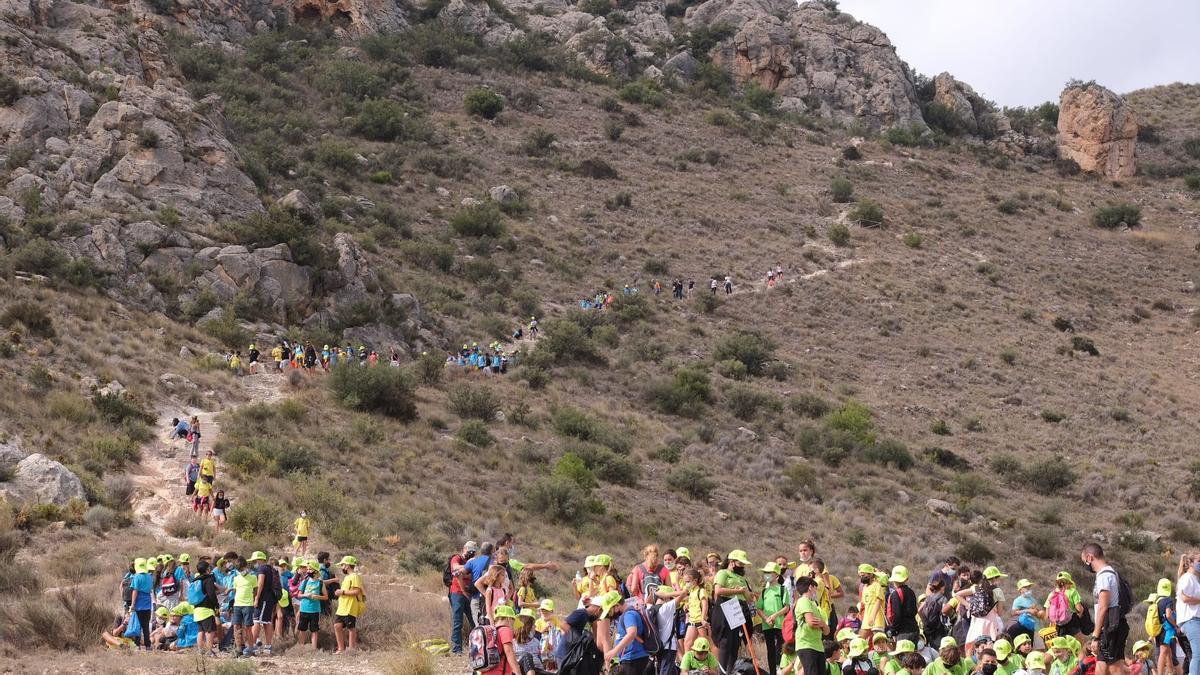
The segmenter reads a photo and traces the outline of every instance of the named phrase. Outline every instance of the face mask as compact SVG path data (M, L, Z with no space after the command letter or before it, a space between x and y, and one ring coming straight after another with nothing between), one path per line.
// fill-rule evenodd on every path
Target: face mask
M732 571L736 574L740 576L744 575L745 570L745 566L735 566Z
M1033 593L1032 590L1026 590L1022 592L1022 596L1027 597L1025 598L1032 597Z
M873 581L872 577L868 576L860 576L860 582L863 584L869 584Z
M673 562L668 562L664 563L664 565L667 570L673 570L675 567L675 563Z
M1193 564L1193 569L1198 573L1200 573L1200 562L1197 562Z
M994 675L997 670L997 664L985 664L982 668L982 672L986 675Z
M768 584L772 582L774 579L773 575L767 573L763 575L763 581Z

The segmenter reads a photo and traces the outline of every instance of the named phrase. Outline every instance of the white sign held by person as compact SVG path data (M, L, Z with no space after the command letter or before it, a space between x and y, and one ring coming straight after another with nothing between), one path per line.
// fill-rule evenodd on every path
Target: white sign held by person
M720 604L720 607L724 614L728 628L735 630L742 627L746 623L746 619L742 609L741 603L738 599L734 598Z

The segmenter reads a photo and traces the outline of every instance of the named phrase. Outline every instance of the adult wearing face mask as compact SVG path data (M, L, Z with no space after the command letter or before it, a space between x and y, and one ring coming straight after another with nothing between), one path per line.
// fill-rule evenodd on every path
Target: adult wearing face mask
M1124 672L1125 647L1129 631L1127 620L1119 609L1120 581L1118 574L1105 560L1102 546L1093 542L1084 546L1081 552L1081 561L1097 576L1092 596L1096 599L1095 614L1095 627L1092 634L1099 644L1096 663L1096 675L1106 675Z
M754 603L756 599L745 576L746 570L751 564L744 550L734 550L728 555L725 568L718 571L714 578L713 607L710 613L710 621L713 640L718 649L719 663L725 673L733 673L743 639L744 631L742 627L730 628L720 604L736 599L741 605L743 615L748 622L750 618L749 604Z
M1188 667L1188 675L1200 675L1200 551L1194 551L1181 556L1176 587L1176 601L1175 612L1176 620L1191 646L1191 656Z
M995 675L999 669L999 664L996 652L990 648L983 648L977 655L976 664L973 672L979 675Z

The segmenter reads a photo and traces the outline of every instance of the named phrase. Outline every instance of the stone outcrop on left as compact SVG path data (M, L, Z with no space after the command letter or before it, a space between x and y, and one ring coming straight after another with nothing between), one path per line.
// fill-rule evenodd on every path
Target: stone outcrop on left
M1075 161L1083 171L1101 174L1115 180L1133 177L1136 172L1135 149L1139 125L1136 113L1125 100L1108 89L1094 83L1071 84L1061 93L1058 123L1058 149L1061 157Z
M79 478L64 465L39 453L34 453L22 459L15 465L13 479L0 484L0 495L12 503L50 503L64 505L73 500L86 501L86 493Z

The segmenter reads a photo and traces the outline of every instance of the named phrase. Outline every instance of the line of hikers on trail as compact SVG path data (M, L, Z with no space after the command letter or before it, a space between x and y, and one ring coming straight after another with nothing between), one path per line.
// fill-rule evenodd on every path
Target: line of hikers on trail
M223 358L228 367L238 376L259 374L260 372L283 373L289 369L310 373L318 371L328 373L330 369L339 365L357 363L361 366L377 366L381 358L379 352L361 345L356 349L349 343L345 346L324 344L319 350L312 342L303 343L298 341L293 345L288 339L283 339L269 352L270 360L269 365L264 362L263 356L254 343L250 344L245 355L239 350L231 350L224 353ZM398 367L402 364L399 352L393 347L389 352L386 362L393 367Z
M471 668L482 675L597 675L602 672L630 675L1007 675L1176 675L1200 673L1200 654L1191 648L1200 641L1200 550L1181 556L1175 582L1163 577L1146 600L1145 637L1126 649L1130 633L1128 618L1138 600L1126 580L1105 560L1103 548L1094 542L1081 547L1080 562L1094 575L1093 604L1087 605L1070 571L1058 571L1045 598L1035 595L1036 581L1019 579L1011 604L1001 588L1008 576L994 565L974 570L951 555L914 589L907 567L895 564L889 571L864 562L857 567L857 584L845 584L825 567L812 540L800 542L796 559L780 554L756 569L743 549L694 559L688 547L661 550L653 544L642 550L643 560L622 575L610 554L587 555L572 584L573 598L539 598L536 571L559 569L555 563L521 563L513 558L513 537L509 533L494 544L470 542L447 560L443 575L451 610L450 653L468 653Z
M175 556L165 553L132 560L121 582L122 611L100 638L109 648L131 648L141 651L197 652L214 658L224 653L234 657L271 656L282 646L319 649L322 617L332 617L335 655L357 649L357 621L365 611L367 596L354 555L344 555L336 565L343 573L339 580L325 551L312 558L297 556L291 561L255 550L248 558L231 551L222 554L197 556L194 569L191 554L185 552Z

